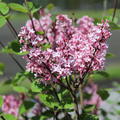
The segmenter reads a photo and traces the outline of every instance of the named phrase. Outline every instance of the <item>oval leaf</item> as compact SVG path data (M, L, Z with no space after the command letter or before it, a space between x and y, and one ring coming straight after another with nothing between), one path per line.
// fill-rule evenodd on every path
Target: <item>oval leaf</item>
M28 91L28 89L24 87L20 86L13 86L13 89L17 92L23 93L27 93Z
M11 9L19 12L26 13L28 12L27 8L19 4L15 3L10 3L9 6Z
M102 100L106 100L109 96L109 95L108 91L104 89L99 89L101 90L97 91L97 93L101 98Z
M9 8L6 3L0 2L0 12L5 15L6 14L9 12Z

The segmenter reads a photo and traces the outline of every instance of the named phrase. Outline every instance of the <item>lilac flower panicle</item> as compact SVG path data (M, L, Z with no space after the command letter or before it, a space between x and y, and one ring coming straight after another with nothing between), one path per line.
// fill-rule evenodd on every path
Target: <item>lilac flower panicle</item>
M57 75L57 79L70 75L74 73L78 73L82 77L86 71L91 72L97 70L101 70L104 68L105 60L106 53L108 48L107 41L111 34L109 27L108 21L102 21L102 23L95 25L94 23L94 19L91 18L87 16L85 16L77 20L76 24L78 25L74 26L73 24L73 20L68 17L67 15L63 15L61 14L57 16L56 17L55 21L52 20L50 14L45 14L38 20L34 18L33 20L34 28L36 29L33 29L32 23L29 19L26 24L26 25L22 27L20 33L19 31L20 42L22 45L21 52L25 51L29 51L29 55L28 53L24 58L27 62L26 66L27 70L33 72L36 77L41 78L42 82L56 81L58 80L54 79L53 75ZM44 50L43 51L43 46L47 44L50 44L50 47ZM43 30L44 34L36 34L36 30L38 32ZM88 69L89 66L89 71Z
M2 110L4 113L11 114L17 117L19 112L19 108L22 102L23 101L19 100L20 99L13 95L5 95L7 96L3 96L4 102L2 106Z

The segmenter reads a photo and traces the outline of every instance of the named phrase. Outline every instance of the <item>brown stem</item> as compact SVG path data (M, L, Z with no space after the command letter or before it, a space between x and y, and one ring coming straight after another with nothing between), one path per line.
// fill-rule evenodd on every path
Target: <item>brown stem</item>
M7 120L2 116L0 116L0 118L3 120Z
M66 78L66 84L67 82L68 89L70 92L73 99L74 105L75 103L74 109L76 114L77 120L81 119L80 118L78 104L76 94L76 90L77 92L76 88L75 90L72 89L70 85L68 79L67 81L67 76Z
M35 26L34 25L33 18L31 13L31 9L30 11L29 7L27 3L27 0L24 0L26 6L28 10L28 15L31 21L32 25L34 31L36 32Z
M24 70L24 68L22 66L12 54L9 54L9 56L14 60L12 61L16 61L15 62L23 72ZM2 48L5 48L4 44L0 41L0 46L1 44Z
M11 22L10 22L8 18L6 18L4 14L0 11L0 16L1 14L4 18L5 17L6 20L8 24L8 26L10 29L11 31L11 28L14 33L12 34L16 34L13 36L18 37L19 40L18 34Z
M83 94L82 85L81 83L79 88L80 94L80 102L81 110L83 110L84 106L83 100L84 102L83 98Z
M112 21L114 21L115 15L117 10L118 0L114 0L114 10L113 14Z

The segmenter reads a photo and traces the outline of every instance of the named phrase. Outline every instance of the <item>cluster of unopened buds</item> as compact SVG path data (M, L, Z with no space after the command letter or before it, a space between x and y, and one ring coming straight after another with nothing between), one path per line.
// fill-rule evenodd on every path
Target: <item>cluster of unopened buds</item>
M61 14L56 16L55 20L52 20L51 15L52 14L42 14L39 20L34 18L32 20L28 20L25 26L22 27L20 32L19 33L20 42L22 46L21 51L22 52L29 52L24 58L27 62L26 69L31 72L38 78L41 78L41 81L46 83L47 82L57 82L61 77L65 77L74 74L79 74L81 78L84 77L85 73L87 72L91 72L97 70L101 70L104 68L105 58L108 46L106 42L107 42L107 40L111 35L108 22L107 20L102 22L101 24L94 24L94 19L91 18L87 16L85 16L81 18L76 21L73 20L66 15Z

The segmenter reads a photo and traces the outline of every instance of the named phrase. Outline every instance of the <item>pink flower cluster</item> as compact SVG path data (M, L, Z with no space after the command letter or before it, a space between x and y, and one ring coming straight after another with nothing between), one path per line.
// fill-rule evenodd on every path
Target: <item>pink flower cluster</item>
M91 95L90 99L85 99L84 102L85 105L95 105L95 110L93 111L96 115L98 112L98 110L103 101L102 101L101 97L97 94L98 87L95 83L91 82L93 83L89 83L85 88L84 91L89 94Z
M27 96L23 96L21 93L20 96L10 95L3 96L3 100L4 100L2 107L2 112L9 114L15 115L13 116L20 118L18 119L23 120L21 116L19 114L19 110L20 106L24 101L25 99L28 100L30 99L26 98L25 97ZM29 118L37 115L40 115L42 111L42 107L40 102L38 98L36 99L37 98L33 99L32 100L33 103L34 101L35 105L29 110L28 111L25 115Z
M42 78L43 81L55 81L58 79L62 77L76 73L81 75L80 76L82 77L89 67L89 72L96 70L101 70L104 66L106 53L108 46L106 43L107 40L111 35L109 28L109 26L108 21L104 21L100 24L95 25L93 19L87 16L81 17L83 18L78 19L76 23L66 15L61 15L63 14L56 16L56 17L55 21L52 20L50 14L45 14L38 20L34 18L33 17L33 21L28 20L25 26L21 28L21 30L19 34L20 39L20 43L23 45L20 52L29 51L29 54L28 54L23 58L26 59L27 63L26 67L28 71L30 71L35 74L36 77ZM50 46L48 48L44 49L42 49L46 46ZM57 76L57 79L56 79L52 76Z
M12 95L6 95L8 96L3 96L4 102L2 107L2 111L8 114L11 114L17 117L18 116L19 108L21 104L22 100L21 102L16 96Z

